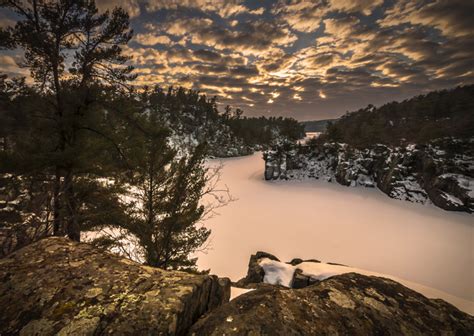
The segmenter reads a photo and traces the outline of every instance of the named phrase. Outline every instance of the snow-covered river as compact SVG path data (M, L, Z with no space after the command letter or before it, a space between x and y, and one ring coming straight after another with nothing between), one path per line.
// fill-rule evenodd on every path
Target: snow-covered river
M391 275L441 291L443 298L474 313L474 216L463 213L448 212L430 205L422 205L391 199L377 189L349 188L333 183L313 180L309 181L263 181L264 164L260 152L251 156L221 160L224 164L222 182L229 187L233 196L238 199L226 207L219 210L220 215L209 220L205 225L212 229L211 248L206 254L200 253L198 265L202 269L211 269L211 273L237 280L246 274L249 256L258 250L270 252L285 262L295 257L316 259L340 263L367 270Z

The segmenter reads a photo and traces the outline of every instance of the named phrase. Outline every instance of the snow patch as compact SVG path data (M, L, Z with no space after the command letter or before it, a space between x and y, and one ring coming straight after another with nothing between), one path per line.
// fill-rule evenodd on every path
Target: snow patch
M258 263L265 270L264 282L275 285L282 285L291 288L291 284L294 272L299 268L304 275L311 277L312 279L322 281L334 276L349 273L356 273L368 276L373 276L387 278L397 282L411 289L424 295L429 298L437 298L445 300L456 306L460 309L472 314L474 313L474 302L460 298L436 289L390 275L379 273L357 268L339 265L327 264L328 263L303 262L295 266L266 258L262 258Z
M292 280L295 269L292 265L275 261L267 258L263 258L259 261L259 265L264 269L265 273L264 279L264 283L267 283L275 285L281 285L287 287L291 287Z
M250 289L235 287L232 286L231 289L230 301L241 295L249 292L254 290L255 289Z

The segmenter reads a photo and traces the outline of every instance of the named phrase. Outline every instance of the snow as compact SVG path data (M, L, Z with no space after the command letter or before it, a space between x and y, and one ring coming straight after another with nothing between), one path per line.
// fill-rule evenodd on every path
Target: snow
M211 249L204 253L198 253L198 265L200 269L211 269L212 273L238 280L246 275L249 256L259 250L274 254L282 260L290 260L297 257L304 259L316 258L384 274L389 274L443 293L455 299L447 300L455 305L456 300L474 301L474 226L473 216L466 213L448 212L429 204L425 205L391 199L376 188L349 188L336 184L314 179L301 181L267 181L263 180L264 164L261 152L250 156L223 160L222 183L227 185L236 201L219 210L220 215L208 220L205 225L213 230L210 239Z
M409 151L414 151L416 147L416 145L414 144L409 144L408 146L407 144L406 150Z
M441 196L451 203L456 206L462 206L463 204L463 202L461 200L454 196L445 192L441 192Z
M265 258L262 258L259 263L265 272L264 282L269 284L280 285L291 287L291 279L295 270L300 269L302 273L316 280L324 280L337 275L353 272L368 276L374 276L388 278L400 283L407 287L420 293L429 298L441 298L447 301L461 309L472 314L474 313L474 302L460 298L454 296L439 290L425 286L390 275L374 272L352 267L322 263L308 262L304 262L295 266ZM278 279L287 279L290 278L290 282L279 282ZM280 274L277 273L280 269Z
M441 178L451 178L455 180L460 187L467 190L467 195L472 198L474 198L474 178L467 176L459 174L454 174L448 173L438 176Z
M392 197L402 200L408 200L417 203L425 204L426 203L431 203L426 193L413 176L408 176L406 180L397 181L398 186L393 188L393 189L390 193ZM392 179L396 178L392 175Z
M290 287L293 276L294 271L294 267L288 264L274 261L267 258L263 258L259 264L265 271L264 282L267 283L286 286L286 287Z
M321 132L306 132L304 138L298 141L298 143L303 145L307 143L310 140L314 138L316 138L320 136Z
M248 289L236 287L231 286L231 291L230 300L232 300L241 295L249 292L255 290L253 289Z

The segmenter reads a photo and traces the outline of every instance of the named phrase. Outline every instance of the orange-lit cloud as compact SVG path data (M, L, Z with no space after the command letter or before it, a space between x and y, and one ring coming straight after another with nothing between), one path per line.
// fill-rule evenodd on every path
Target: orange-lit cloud
M368 0L277 0L269 2L234 0L99 0L98 5L101 10L110 9L117 5L124 7L130 15L135 36L124 50L126 55L131 56L137 78L136 85L179 85L200 90L209 95L217 95L221 103L243 108L247 114L260 115L270 110L276 115L290 115L302 119L314 119L336 117L348 110L353 110L371 103L376 104L407 97L430 90L474 82L474 36L474 1L454 0L400 0L396 1ZM0 71L11 74L27 75L27 71L18 67L22 57L18 51L1 51ZM14 17L0 11L1 27L14 24Z

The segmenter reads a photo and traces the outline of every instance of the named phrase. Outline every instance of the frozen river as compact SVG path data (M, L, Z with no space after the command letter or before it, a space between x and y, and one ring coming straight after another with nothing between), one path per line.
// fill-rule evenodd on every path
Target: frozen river
M272 253L285 262L294 258L312 258L344 264L372 271L391 275L432 288L443 298L473 313L474 289L474 216L463 213L448 212L430 205L422 205L391 199L377 189L351 188L321 181L263 181L264 164L260 152L248 157L225 159L222 180L230 189L232 194L237 200L219 210L220 215L209 220L205 225L212 229L211 248L206 254L200 253L198 265L202 269L210 268L212 273L238 280L246 274L249 256L259 250Z

